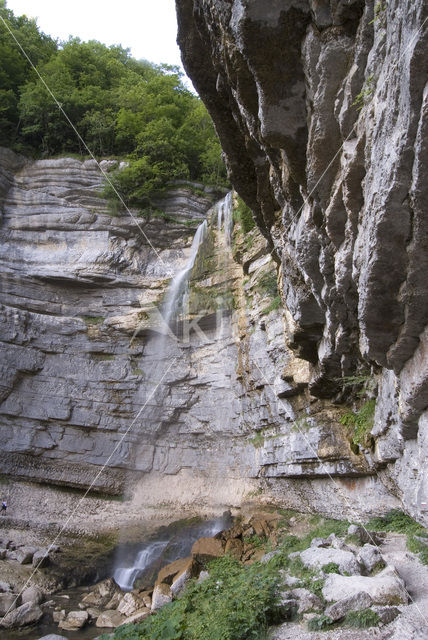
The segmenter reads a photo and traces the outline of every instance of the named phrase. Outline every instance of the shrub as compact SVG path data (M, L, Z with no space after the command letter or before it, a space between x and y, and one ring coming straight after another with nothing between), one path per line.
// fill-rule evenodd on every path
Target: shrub
M239 223L241 227L243 233L246 234L256 227L256 224L253 217L251 209L246 204L238 195L237 201L237 205L234 211L233 216L234 221Z

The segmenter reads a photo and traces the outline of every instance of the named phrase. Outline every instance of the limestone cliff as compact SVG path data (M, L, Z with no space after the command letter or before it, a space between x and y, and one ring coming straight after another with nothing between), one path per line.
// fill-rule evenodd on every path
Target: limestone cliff
M176 0L180 43L185 68L213 117L224 151L233 185L250 207L280 269L281 294L288 320L287 345L310 364L309 394L319 398L346 399L346 382L359 374L370 375L379 384L371 446L364 453L369 466L413 516L425 521L428 489L428 406L427 204L427 125L428 103L426 64L428 5L422 0L254 0Z
M352 448L346 428L339 422L344 409L309 392L309 365L286 345L288 320L275 302L276 269L265 238L254 228L246 237L236 223L231 243L224 235L225 221L219 225L219 205L211 208L214 195L178 184L157 203L168 215L147 219L108 212L108 203L101 197L102 177L94 161L63 159L31 162L4 149L1 154L2 216L0 257L2 321L1 470L14 478L14 513L28 518L31 501L27 484L18 489L18 480L86 488L114 494L135 491L137 507L115 505L120 518L141 517L141 508L165 506L170 517L179 516L183 507L195 510L236 505L249 500L276 500L279 504L336 514L369 515L398 504L396 498L385 490L365 456ZM153 311L162 303L168 283L187 260L196 222L208 218L208 231L197 255L190 285L187 321L189 336L167 337L161 345L154 337L159 327ZM32 520L58 517L69 498L54 498L50 488L43 512L31 510ZM103 171L115 169L115 162L103 161ZM103 514L105 508L97 502L90 512ZM32 495L42 495L33 484Z

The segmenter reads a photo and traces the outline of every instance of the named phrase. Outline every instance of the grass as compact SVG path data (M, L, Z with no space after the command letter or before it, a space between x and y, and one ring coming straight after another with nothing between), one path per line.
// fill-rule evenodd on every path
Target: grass
M307 627L309 631L320 631L328 629L333 623L333 620L324 614L316 617L308 621Z
M347 626L355 628L364 629L379 625L380 619L379 615L374 611L369 608L357 611L351 611L347 613L345 617L343 622L344 626Z
M363 107L367 104L371 97L373 93L374 87L373 85L374 81L374 76L370 74L367 78L362 89L355 99L352 105L356 107L359 112Z

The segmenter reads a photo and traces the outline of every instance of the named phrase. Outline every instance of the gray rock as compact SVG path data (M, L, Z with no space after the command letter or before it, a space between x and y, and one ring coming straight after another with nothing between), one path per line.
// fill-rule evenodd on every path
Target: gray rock
M368 572L372 572L375 567L379 568L383 568L385 564L383 557L378 548L373 545L369 544L365 544L360 550L357 557L358 561L363 565L364 565Z
M312 569L322 569L322 567L330 563L334 563L338 565L339 569L342 573L346 573L350 575L360 575L360 567L353 553L349 551L345 551L340 549L310 547L300 553L300 558L305 566Z
M60 620L59 624L59 628L72 631L79 629L85 626L89 619L89 615L87 611L79 611L70 611L67 615L65 619Z
M37 639L40 640L66 640L68 639L63 636L61 636L57 634L49 634Z
M12 593L6 592L0 594L0 615L3 616L11 609L15 609L19 600L18 596Z
M36 623L43 617L43 611L37 606L30 602L24 604L9 612L1 621L0 625L8 629L25 626Z
M14 551L15 559L21 564L30 564L32 561L35 551L36 553L36 548L32 547L20 547Z
M343 576L336 574L329 574L326 578L322 592L324 598L328 601L337 601L354 596L361 592L365 592L371 597L374 604L385 605L407 604L408 600L408 595L403 581L392 566L388 566L376 576L371 577L361 576Z
M360 592L338 601L326 608L325 614L334 621L340 620L342 618L350 611L357 611L371 607L372 603L372 598L365 592Z
M6 558L7 550L6 548L0 548L0 558L1 560Z
M388 624L394 620L400 614L400 610L396 607L392 606L373 606L372 608L378 615L380 619L383 624Z
M34 554L32 560L33 567L34 566L40 568L46 567L50 564L50 560L49 555L47 549L38 549Z
M124 622L126 618L121 614L117 611L113 610L103 611L96 621L96 626L102 628L115 628L119 626Z
M128 617L135 613L139 609L143 606L143 603L134 593L130 592L124 595L121 599L117 608L118 611L125 616Z
M31 602L37 605L41 604L44 599L44 595L42 590L38 586L32 585L27 588L23 591L21 595L22 603Z
M12 589L10 584L4 581L0 581L0 593L7 593L11 591Z
M322 609L323 605L321 599L317 596L308 590L303 588L296 588L291 591L292 598L298 598L298 613L301 614L311 611L318 611Z
M171 589L167 584L161 583L156 585L153 592L151 610L155 611L172 601L172 594Z

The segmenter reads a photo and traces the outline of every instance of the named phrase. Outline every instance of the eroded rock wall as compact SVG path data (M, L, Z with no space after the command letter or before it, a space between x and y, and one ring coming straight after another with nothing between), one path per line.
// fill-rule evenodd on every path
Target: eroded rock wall
M311 396L344 400L342 380L369 371L379 382L372 451L365 451L368 464L415 518L427 519L427 450L428 363L427 350L428 294L427 265L427 97L428 5L422 0L271 0L176 0L180 44L185 68L215 121L233 184L250 207L280 269L282 299L289 318L287 340L290 349L310 363L309 386Z

